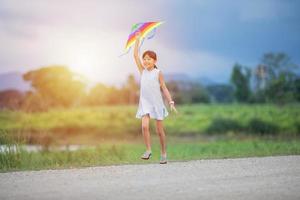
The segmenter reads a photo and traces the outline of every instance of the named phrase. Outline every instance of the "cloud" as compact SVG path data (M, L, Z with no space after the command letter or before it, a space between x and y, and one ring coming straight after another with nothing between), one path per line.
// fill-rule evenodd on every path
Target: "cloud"
M163 44L158 41L153 42L149 41L146 48L142 48L142 51L149 49L154 50L158 55L158 66L163 71L167 73L171 73L178 72L185 73L191 77L195 78L205 76L217 82L227 82L230 75L232 67L235 61L234 60L215 53L204 50L198 49L194 50L190 49L172 48Z
M157 20L157 16L162 13L161 8L164 4L157 0L151 1L151 4L147 6L141 1L99 1L95 0L85 1L73 1L69 0L59 1L39 1L29 0L23 4L18 1L1 1L0 12L0 38L1 68L6 67L5 71L9 68L23 71L43 66L55 64L69 65L74 70L83 72L88 75L91 80L101 80L105 82L114 82L125 79L125 73L135 72L134 68L125 67L134 63L126 57L121 59L117 57L122 53L132 23L148 20ZM123 74L119 73L121 68Z
M157 0L151 1L151 4L147 6L141 1L108 1L88 0L90 1L74 0L50 1L44 1L28 0L23 4L18 1L12 0L10 1L3 1L1 7L1 13L3 13L0 20L6 22L8 26L15 23L24 26L31 24L37 26L67 27L69 27L84 29L102 29L109 30L114 29L129 30L128 25L137 22L147 20L155 20L155 16L159 16L165 3L161 2Z
M93 81L98 80L111 83L125 81L128 73L138 74L131 52L127 55L120 58L118 57L122 52L132 24L137 22L163 20L167 22L158 30L154 40L145 41L143 48L155 50L158 54L160 67L167 72L183 72L193 76L203 75L218 81L226 80L236 59L240 61L246 60L251 63L257 59L257 51L262 52L271 48L297 47L298 37L292 45L286 40L281 43L273 43L274 39L281 35L280 28L283 22L279 23L270 30L269 26L261 26L254 23L249 24L243 22L257 22L278 19L285 19L295 14L295 1L278 1L272 0L254 1L161 1L155 0L145 3L145 1L105 1L91 0L87 1L77 0L45 1L27 0L25 4L14 0L7 1L3 0L0 3L0 71L15 70L27 70L51 64L62 64L70 66L72 69L83 72ZM296 38L298 32L296 27L284 22L286 38L290 39L292 34ZM260 44L259 50L255 45ZM292 31L288 30L293 27Z

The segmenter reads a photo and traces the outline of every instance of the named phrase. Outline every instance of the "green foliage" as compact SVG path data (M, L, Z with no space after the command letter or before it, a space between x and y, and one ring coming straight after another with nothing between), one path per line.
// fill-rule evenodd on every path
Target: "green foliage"
M300 102L300 77L297 77L295 81L294 82L295 90L294 94L296 101Z
M298 68L298 66L292 62L291 61L290 57L284 53L281 52L277 53L273 53L272 52L264 54L261 60L261 63L266 66L267 70L267 76L269 80L277 79L282 74L290 74L294 70Z
M46 169L90 166L129 163L142 163L139 157L145 147L142 141L135 143L129 138L127 144L103 142L99 139L109 136L120 140L130 136L136 136L141 137L141 121L134 118L137 106L102 106L98 107L92 107L65 109L53 109L46 112L38 112L32 113L5 111L0 113L0 122L1 132L0 143L8 145L8 149L0 154L0 171ZM198 104L178 106L179 115L172 114L164 121L164 125L168 140L168 156L173 160L184 160L210 158L217 158L280 155L300 154L300 145L298 140L284 141L292 135L299 136L300 128L300 114L299 104L286 105L282 107L268 104L259 105L229 104L223 105L219 104L213 105ZM63 136L65 142L69 138L73 138L77 135L82 135L82 138L89 136L95 141L98 135L99 145L95 148L82 149L77 151L49 151L48 146L55 144L56 139ZM27 152L16 142L14 136L20 137L29 132L33 138L32 142L46 146L42 152ZM228 132L230 137L232 132L238 137L247 138L240 141L222 140L207 142L205 138L199 136L218 134L221 139ZM153 143L154 158L151 162L157 162L159 158L160 148L158 139L151 120L151 130L152 138L157 140ZM275 135L282 140L264 140L263 135ZM186 136L176 140L172 140L172 136ZM190 138L190 143L183 138Z
M139 95L139 88L137 83L133 75L131 73L128 77L127 81L121 88L117 88L114 86L106 86L105 84L99 83L92 88L90 90L84 100L82 104L82 105L87 106L107 105L126 104L134 104L138 103Z
M241 124L238 121L230 119L219 118L215 118L212 122L211 124L207 129L207 133L210 134L218 133L235 132L239 132L243 130L243 128Z
M230 103L234 101L234 90L232 86L231 85L221 84L217 84L215 85L211 85L207 86L208 93L209 93L213 102L226 103Z
M276 135L280 132L279 128L276 124L269 122L264 121L260 119L254 118L250 120L247 124L243 125L237 120L218 118L216 118L207 129L207 133L210 134L215 134L234 133L238 134L239 133L245 133L255 135Z
M275 103L281 105L300 101L300 86L299 75L296 73L299 67L291 61L287 54L280 53L268 53L264 54L260 62L253 71L254 75L249 68L236 63L233 67L230 81L232 85L222 84L216 84L203 87L200 83L193 81L169 81L166 84L173 98L177 104L210 103L232 103L235 99L237 102L254 103ZM99 83L87 92L85 90L86 86L81 76L72 72L66 66L49 66L27 72L23 76L24 80L31 82L33 90L28 92L24 95L17 91L9 90L0 92L0 106L8 109L15 110L21 109L28 112L35 112L46 111L55 108L66 108L82 106L119 105L133 105L138 103L139 95L139 85L132 74L128 76L127 80L121 88L113 86L109 86ZM254 90L251 89L251 76L254 80Z
M247 102L251 96L250 83L251 72L249 68L241 66L240 64L235 64L231 75L231 82L234 86L235 90L235 95L236 99L240 102Z
M84 96L84 92L85 86L83 82L76 77L77 75L71 72L67 67L63 66L51 66L47 67L43 67L39 69L30 71L23 75L24 80L30 81L34 91L26 94L28 95L23 104L22 109L28 111L45 111L49 109L49 107L61 106L62 107L70 107L75 104L80 97Z
M140 156L145 150L144 144L140 142L130 143L111 143L107 142L96 146L74 151L64 150L66 151L53 151L29 152L22 150L17 153L7 154L9 153L0 153L0 171L2 172L24 170L57 169L67 168L110 165L134 163L145 163L145 161L141 160ZM188 141L184 141L169 140L168 145L168 160L177 161L198 159L231 158L259 156L292 155L300 155L300 141L282 141L259 139L237 140L218 140L209 142L201 140L196 140L192 138ZM153 158L146 163L156 163L159 161L160 149L158 138L152 138L155 139L152 146Z
M166 83L167 87L169 90L174 100L177 104L182 104L201 103L206 103L210 102L210 99L207 90L200 84L199 83L190 81L191 82L183 81L171 81Z
M282 105L288 103L299 101L297 90L299 90L299 83L296 82L300 79L297 76L296 71L299 67L291 61L288 55L281 53L266 53L262 58L260 63L257 67L257 71L260 71L256 75L256 81L264 82L265 84L263 88L256 89L254 100L257 102L271 102L276 103Z
M100 137L116 137L137 136L141 134L141 121L135 118L137 106L99 106L92 107L65 109L53 109L46 112L29 113L8 111L4 112L0 112L0 125L1 129L6 131L13 135L17 133L21 136L23 135L33 143L37 142L46 144L50 139L50 143L63 136L68 137L79 135L83 135L87 137L99 136ZM164 120L164 125L168 135L192 135L211 134L215 133L220 134L226 134L232 132L240 134L244 133L257 135L261 134L294 135L299 133L300 115L300 105L296 104L286 105L282 107L269 104L255 104L251 105L239 104L195 104L178 106L178 116L171 112L168 117ZM155 134L155 129L150 130Z
M0 167L2 170L5 169L11 169L15 168L20 167L21 163L20 153L20 149L18 143L15 142L12 138L7 132L0 129L0 145L1 145L5 144L7 148L1 150L0 157Z
M255 134L259 134L263 135L268 134L274 135L279 133L279 127L275 124L270 122L266 122L260 119L254 118L249 122L249 128L250 133Z

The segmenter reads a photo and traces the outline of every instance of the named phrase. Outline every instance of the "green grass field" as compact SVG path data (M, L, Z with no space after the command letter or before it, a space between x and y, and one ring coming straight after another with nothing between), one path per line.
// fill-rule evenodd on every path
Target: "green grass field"
M17 153L7 151L6 153L0 153L0 171L3 172L21 170L59 169L62 168L74 168L79 167L127 164L150 163L159 163L160 149L158 138L153 137L152 149L153 155L150 160L146 161L140 159L141 154L144 152L145 148L142 142L136 143L106 143L97 145L95 148L90 148L73 151L56 151L34 152L28 152L24 151L20 148ZM264 140L260 139L240 140L221 140L209 142L198 141L196 140L182 141L178 140L170 141L167 145L168 161L183 161L197 159L230 158L261 156L290 155L300 155L300 140L292 141Z
M151 120L150 129L153 140L152 144L154 153L152 159L146 162L140 159L140 155L144 152L145 148L142 138L141 121L135 118L137 106L101 106L84 108L62 109L56 109L43 113L27 113L16 111L0 111L0 144L10 145L15 144L39 144L46 147L55 145L76 144L94 145L96 147L72 151L53 151L27 152L18 147L17 153L9 151L0 153L0 171L48 169L116 164L137 163L158 163L160 151L159 142L155 132L155 122ZM167 139L167 148L169 160L174 161L197 159L226 158L300 154L300 105L296 104L280 107L273 105L244 105L240 104L220 105L197 104L191 105L178 106L179 115L171 113L164 123Z
M200 104L196 105L186 105L178 107L179 114L170 113L169 117L164 121L166 132L170 135L178 136L183 135L220 134L225 134L240 133L262 135L266 134L277 135L297 135L300 131L300 104L287 105L283 107L278 107L274 105L244 105L240 104L234 105L215 105ZM76 108L67 110L61 109L54 109L48 112L43 113L5 112L0 112L0 126L2 130L12 133L24 133L26 132L38 134L52 132L49 134L54 134L58 133L65 134L87 134L103 136L120 137L127 135L137 136L141 131L141 124L140 120L135 118L137 106L102 106L98 107ZM150 127L154 130L154 123L152 122Z

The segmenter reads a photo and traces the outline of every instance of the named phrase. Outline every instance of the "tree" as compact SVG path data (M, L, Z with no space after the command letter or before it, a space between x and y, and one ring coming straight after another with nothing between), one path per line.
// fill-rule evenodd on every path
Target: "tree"
M240 64L236 63L233 68L231 76L231 83L233 84L234 88L234 94L237 101L241 102L245 102L249 101L251 94L250 85L251 71L249 68L241 66Z
M282 74L286 75L291 73L298 68L298 66L292 62L289 56L284 53L268 53L264 54L261 60L261 64L265 66L266 66L268 80L270 81L276 79L278 79Z
M58 106L69 107L76 104L80 98L81 99L84 94L85 84L80 80L78 76L70 71L67 67L61 66L50 66L46 67L43 67L39 69L30 71L24 74L23 79L30 82L35 91L33 91L33 95L37 95L40 97L35 99L40 99L45 102L47 107Z
M127 79L127 81L124 86L123 88L125 97L124 97L126 101L125 103L130 104L134 104L138 102L139 94L139 87L136 81L135 80L134 75L130 74Z
M297 76L295 72L298 66L292 62L290 58L284 53L267 53L262 57L261 61L261 65L265 66L266 70L266 82L265 93L268 101L277 103L282 104L289 102L295 101L297 99L296 95L296 82Z
M9 90L0 91L0 109L6 109L15 110L19 109L21 105L23 100L24 100L24 96L25 96L23 92L13 89L7 89Z
M295 87L295 94L294 92L296 100L299 102L300 102L300 77L297 77L297 78L294 83Z
M210 101L209 96L206 90L200 83L191 81L168 81L170 82L166 82L166 84L172 96L172 97L177 104L186 103L198 103L202 102L207 103Z
M254 77L255 81L255 91L264 90L266 86L267 72L267 67L265 65L261 64L259 64L255 69Z
M167 81L166 84L167 87L172 96L173 100L177 103L175 104L180 104L184 103L184 99L182 91L184 90L181 90L178 82L176 81Z
M212 100L212 101L216 102L225 103L229 103L233 101L234 99L234 90L232 86L231 85L223 84L214 84L216 85L211 85L207 86L207 89L209 93Z
M272 80L268 87L266 91L266 94L271 101L282 105L283 104L294 101L296 98L294 95L294 84L291 80L287 80L290 78L284 74L280 74L278 78Z
M86 98L85 103L88 105L94 106L97 105L101 105L108 104L109 100L108 96L109 92L108 93L109 88L105 85L101 83L96 84L94 87L90 89L89 93Z
M190 85L190 90L189 88L188 92L190 95L191 103L198 103L202 102L205 103L209 103L210 101L209 95L208 94L205 88L199 83L191 82Z

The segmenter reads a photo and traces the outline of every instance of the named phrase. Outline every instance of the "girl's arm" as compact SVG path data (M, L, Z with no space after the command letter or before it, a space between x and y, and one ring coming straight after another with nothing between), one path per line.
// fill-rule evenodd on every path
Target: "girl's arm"
M136 37L137 37L135 44L134 51L134 58L138 68L139 72L142 73L143 69L143 67L139 57L138 50L140 40L141 34L142 33L137 33Z
M159 78L160 86L164 94L167 99L168 102L171 102L172 100L172 98L167 88L162 74L160 70L159 72Z
M160 86L163 92L165 97L166 97L169 104L171 108L171 111L173 108L176 113L177 113L177 111L174 104L174 101L173 101L169 91L167 88L162 74L160 70L159 72L159 78Z

